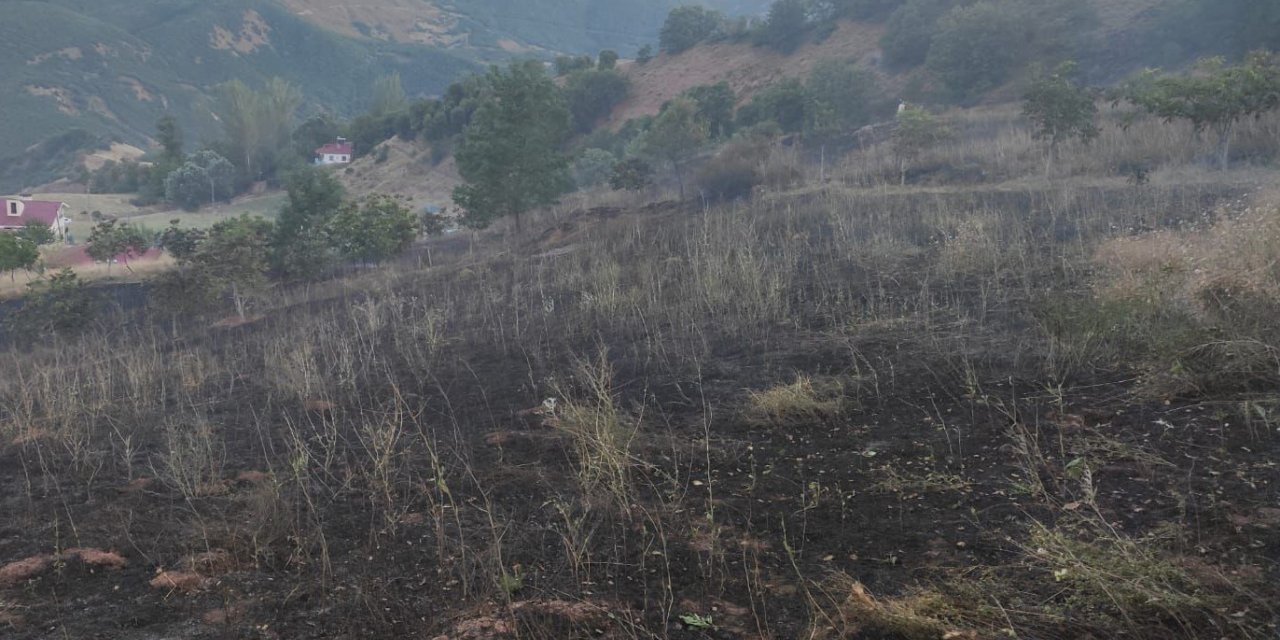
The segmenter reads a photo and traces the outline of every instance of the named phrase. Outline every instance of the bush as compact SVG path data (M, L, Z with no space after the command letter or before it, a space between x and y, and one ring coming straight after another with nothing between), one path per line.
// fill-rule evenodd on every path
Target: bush
M751 102L741 108L738 113L736 126L740 128L748 128L767 122L774 122L786 133L800 132L804 126L808 97L803 84L798 79L790 79L768 88L753 98Z
M1018 16L1007 7L990 2L981 2L972 6L957 8L946 15L939 23L927 57L928 68L935 73L952 98L960 102L970 101L1004 83L1014 69L1024 58L1026 51L1019 41L1020 25Z
M930 46L938 20L946 14L951 5L951 0L910 0L891 14L880 42L887 62L891 65L900 68L914 67L924 63L930 50Z
M808 26L807 15L809 3L805 0L776 0L770 7L767 19L757 37L757 42L786 53L793 51L804 41Z
M611 187L616 190L639 191L649 187L653 181L654 170L649 163L639 158L632 158L614 165L609 182Z
M700 170L695 179L695 183L705 199L711 202L730 201L750 197L755 187L762 181L753 161L734 154L725 154L709 163Z
M669 13L660 32L660 47L662 51L672 54L678 54L710 38L717 32L724 20L723 14L697 6L682 6L674 9Z
M571 73L563 91L576 128L581 133L590 133L600 119L609 115L615 107L627 97L631 83L623 76L614 70L592 70Z
M606 183L611 178L616 162L616 158L606 150L592 148L585 151L573 164L572 171L576 186L580 189L595 187Z
M63 269L46 280L39 280L28 285L28 293L22 306L9 318L10 328L17 335L32 339L53 335L79 334L89 328L102 302L98 294L91 289L70 269Z

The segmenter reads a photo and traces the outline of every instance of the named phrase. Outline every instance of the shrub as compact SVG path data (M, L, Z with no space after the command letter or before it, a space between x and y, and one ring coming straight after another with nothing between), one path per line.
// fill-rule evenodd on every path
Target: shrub
M757 37L758 42L780 51L789 53L797 48L804 40L808 26L807 13L809 3L805 0L776 0L770 7L767 19Z
M660 47L662 51L672 54L678 54L708 39L717 32L724 20L724 15L716 11L697 6L682 6L674 9L669 13L660 32Z
M652 185L654 171L651 165L643 159L637 158L632 158L614 165L609 182L611 187L616 190L640 191Z
M956 8L939 21L927 58L928 68L935 73L952 98L961 102L970 101L1004 83L1012 71L1023 58L1025 51L1018 41L1019 25L1017 16L1006 7L990 2L981 2L972 6Z
M563 91L567 104L572 115L575 128L581 133L587 133L593 130L600 119L609 115L617 104L626 99L631 83L623 76L614 70L591 70L571 73Z
M894 11L887 23L885 32L880 41L887 63L900 68L913 67L925 63L938 20L945 15L951 4L950 0L911 0Z
M574 163L572 170L575 183L579 189L595 187L603 184L610 180L617 162L615 157L606 150L592 148L585 151Z
M28 284L28 292L23 304L9 319L11 330L17 335L30 339L49 336L80 333L89 328L102 302L99 295L89 287L71 269L64 269L45 279Z
M755 188L761 181L760 175L755 166L749 159L730 155L724 155L709 163L700 170L695 179L695 183L705 199L711 202L729 201L749 197Z

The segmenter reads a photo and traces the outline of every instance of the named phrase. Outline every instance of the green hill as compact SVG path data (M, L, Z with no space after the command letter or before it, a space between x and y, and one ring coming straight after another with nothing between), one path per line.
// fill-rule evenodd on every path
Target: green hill
M215 124L208 110L208 91L217 84L237 77L253 85L273 76L283 77L303 88L309 109L327 108L344 114L363 107L373 77L399 71L410 93L434 93L477 65L461 53L420 46L346 38L301 19L270 0L133 0L118 2L79 0L24 1L6 2L0 28L0 89L6 96L5 118L0 119L0 192L51 177L57 159L30 156L52 152L31 146L80 129L98 139L143 143L159 115L170 111L180 118L193 139L212 134ZM46 165L42 171L33 171L33 165Z

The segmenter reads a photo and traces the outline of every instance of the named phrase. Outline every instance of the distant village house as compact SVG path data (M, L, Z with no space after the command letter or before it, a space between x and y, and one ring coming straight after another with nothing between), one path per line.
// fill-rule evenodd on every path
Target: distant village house
M65 238L68 227L71 222L68 206L65 202L33 200L28 195L8 197L0 199L4 211L0 211L0 231L15 231L20 230L30 223L38 223L51 229L58 238Z
M321 165L348 164L352 162L353 156L353 145L344 138L338 138L336 142L326 144L315 150L315 164Z

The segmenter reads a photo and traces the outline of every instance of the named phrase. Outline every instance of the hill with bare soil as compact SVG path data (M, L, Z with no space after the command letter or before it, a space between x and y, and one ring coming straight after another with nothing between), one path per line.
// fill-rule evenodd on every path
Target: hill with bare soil
M743 103L757 93L786 78L804 78L819 61L827 59L857 60L872 69L879 69L879 42L883 26L843 21L831 35L820 42L806 44L789 55L764 47L754 46L748 43L718 42L701 45L675 55L662 54L642 66L628 61L623 69L633 85L628 99L617 107L611 117L610 123L617 126L631 118L657 114L663 104L690 88L701 85L728 82Z
M452 155L434 163L430 148L416 143L393 138L335 174L351 196L360 197L375 194L390 194L407 197L416 208L431 206L445 207L450 205L452 190L461 182Z

